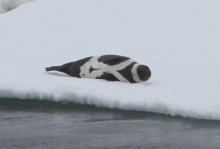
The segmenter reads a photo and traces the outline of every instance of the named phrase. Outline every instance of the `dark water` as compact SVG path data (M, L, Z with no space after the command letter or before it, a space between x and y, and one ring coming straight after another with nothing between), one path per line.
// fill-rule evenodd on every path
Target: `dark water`
M92 149L103 148L124 148L128 149L131 148L176 149L190 149L194 148L203 149L220 149L220 121L201 120L179 117L165 116L167 115L145 112L130 111L102 108L93 106L70 103L64 104L51 101L30 100L8 99L0 98L0 148L3 149L38 149L45 148L50 149L61 148L59 149L86 148Z

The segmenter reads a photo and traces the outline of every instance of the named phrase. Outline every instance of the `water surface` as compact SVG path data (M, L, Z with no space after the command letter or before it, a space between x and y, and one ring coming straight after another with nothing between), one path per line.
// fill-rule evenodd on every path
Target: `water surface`
M202 120L179 117L174 117L166 115L147 112L130 111L114 109L102 108L89 105L84 105L72 103L63 103L51 101L27 99L26 100L14 99L8 99L0 98L0 148L8 149L15 148L27 149L44 148L61 148L65 149L76 148L156 148L174 148L172 149L181 148L185 149L188 148L214 148L218 149L220 146L220 121Z

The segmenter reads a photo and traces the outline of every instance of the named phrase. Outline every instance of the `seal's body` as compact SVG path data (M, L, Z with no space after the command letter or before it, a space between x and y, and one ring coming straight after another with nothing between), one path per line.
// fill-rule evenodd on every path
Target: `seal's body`
M146 81L150 78L151 74L150 70L147 66L139 64L132 59L127 57L115 55L104 55L102 56L97 56L89 57L76 61L68 63L65 64L61 66L56 66L48 67L47 66L46 71L59 71L67 74L74 77L83 78L104 79L108 80L109 81L120 81L124 82L137 83L141 82Z

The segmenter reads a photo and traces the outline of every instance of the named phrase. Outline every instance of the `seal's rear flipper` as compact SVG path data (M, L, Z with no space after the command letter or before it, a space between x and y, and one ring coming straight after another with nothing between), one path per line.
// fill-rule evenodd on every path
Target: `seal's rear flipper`
M68 63L67 63L61 66L53 66L45 68L47 72L48 71L57 71L65 73L69 75L70 75L69 71L68 70L69 68L72 64L72 62Z
M63 67L59 66L53 66L51 67L44 68L47 69L44 71L58 71Z

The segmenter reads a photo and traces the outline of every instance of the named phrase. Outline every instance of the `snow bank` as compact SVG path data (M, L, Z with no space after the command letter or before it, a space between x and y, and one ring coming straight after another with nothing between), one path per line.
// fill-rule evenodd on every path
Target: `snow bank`
M220 93L218 89L220 88L220 59L219 61L220 53L220 28L220 12L219 8L220 2L216 1L209 2L193 1L144 1L140 0L136 1L115 1L88 1L90 0L80 1L54 0L53 3L47 1L37 0L34 4L12 11L1 16L0 28L1 28L0 38L1 42L0 55L0 97L14 97L24 99L53 100L63 102L72 102L92 104L96 106L131 110L148 111L195 118L212 119L216 119L220 120ZM118 82L108 82L104 80L82 79L73 78L57 72L46 73L43 68L53 65L58 65L83 58L89 56L98 56L105 54L115 54L128 56L141 63L149 66L152 72L152 76L149 81L139 84L133 84Z

